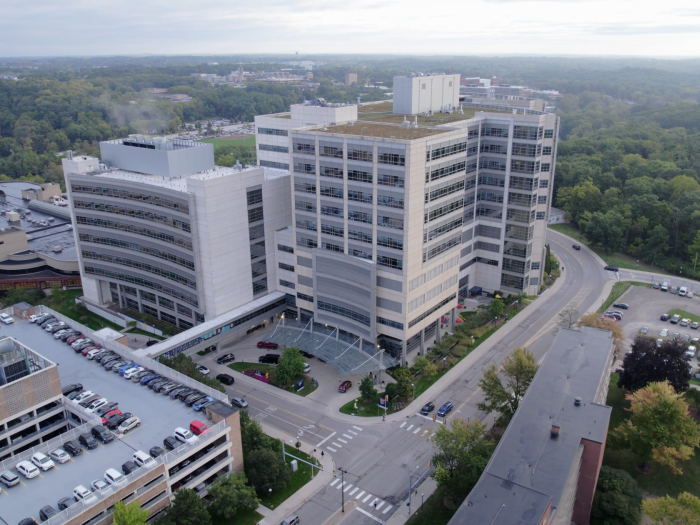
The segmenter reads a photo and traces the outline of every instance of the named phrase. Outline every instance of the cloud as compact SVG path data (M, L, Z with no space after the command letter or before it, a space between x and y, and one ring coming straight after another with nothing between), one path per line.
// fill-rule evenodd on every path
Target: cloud
M682 24L656 25L634 25L613 24L592 28L593 33L604 35L635 35L658 34L681 34L700 33L700 25Z

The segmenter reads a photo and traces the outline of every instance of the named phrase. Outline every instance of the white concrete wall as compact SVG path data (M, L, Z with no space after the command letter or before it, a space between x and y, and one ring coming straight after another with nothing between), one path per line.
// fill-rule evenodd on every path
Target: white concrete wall
M438 75L434 76L414 77L393 77L393 113L409 115L431 111L437 112L448 107L457 108L459 103L459 93L460 75Z

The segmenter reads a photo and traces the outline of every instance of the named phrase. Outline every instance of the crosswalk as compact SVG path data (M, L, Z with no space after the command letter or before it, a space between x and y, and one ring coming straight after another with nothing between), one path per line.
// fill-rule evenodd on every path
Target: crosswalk
M431 437L435 434L430 432L432 430L422 427L419 423L417 427L415 424L410 424L405 421L399 425L399 429L401 429L411 433L415 435L420 433L421 436L427 437Z
M345 433L342 433L343 438L336 436L337 432L334 432L329 436L318 444L317 447L324 443L330 439L333 439L330 444L331 445L326 445L326 449L332 452L336 452L344 446L342 445L347 445L353 438L359 435L359 432L363 432L363 428L356 426L351 427L353 430L348 429Z
M394 507L394 506L374 495L347 481L343 482L340 478L335 478L329 485L337 490L341 490L346 494L346 498L350 497L354 498L359 506L364 504L364 511L370 511L375 518L378 515L387 515Z

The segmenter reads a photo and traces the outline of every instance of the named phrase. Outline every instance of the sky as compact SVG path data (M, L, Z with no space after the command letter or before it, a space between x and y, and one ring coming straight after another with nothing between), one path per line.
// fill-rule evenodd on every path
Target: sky
M0 57L40 56L166 54L170 55L272 53L326 54L335 53L474 55L495 54L575 55L625 55L671 57L694 57L700 55L700 2L696 0L325 0L138 0L36 0L30 1L2 0L0 10Z

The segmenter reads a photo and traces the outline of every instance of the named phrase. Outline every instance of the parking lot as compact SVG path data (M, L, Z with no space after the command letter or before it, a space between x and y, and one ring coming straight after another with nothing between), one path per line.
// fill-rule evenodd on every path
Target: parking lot
M63 342L55 340L52 335L27 321L19 321L14 324L0 326L0 336L7 335L15 338L36 352L57 363L62 386L78 383L111 401L118 401L121 412L130 412L141 419L141 425L122 437L83 454L36 477L28 480L21 477L22 483L10 488L0 486L4 493L0 495L0 517L9 524L14 524L31 515L39 521L39 509L47 504L57 508L58 499L72 495L72 489L79 485L89 486L93 480L102 479L105 470L113 468L121 472L121 465L130 459L136 450L148 451L153 446L163 446L163 439L172 434L176 427L187 428L192 420L205 421L205 416L180 402L155 393L146 387L125 379L118 374L106 370L97 363L89 360Z
M670 339L673 333L679 333L681 337L686 334L691 338L700 337L700 329L690 329L690 325L683 328L680 324L672 324L668 321L661 321L660 317L674 309L680 309L700 317L700 300L696 297L691 299L655 289L636 286L631 286L628 291L616 301L630 305L628 310L622 310L611 306L610 310L619 310L624 313L623 318L619 323L625 333L627 351L643 326L648 328L647 336L657 339ZM690 361L696 373L698 369L697 355ZM664 337L659 334L664 329L668 329L668 335Z

